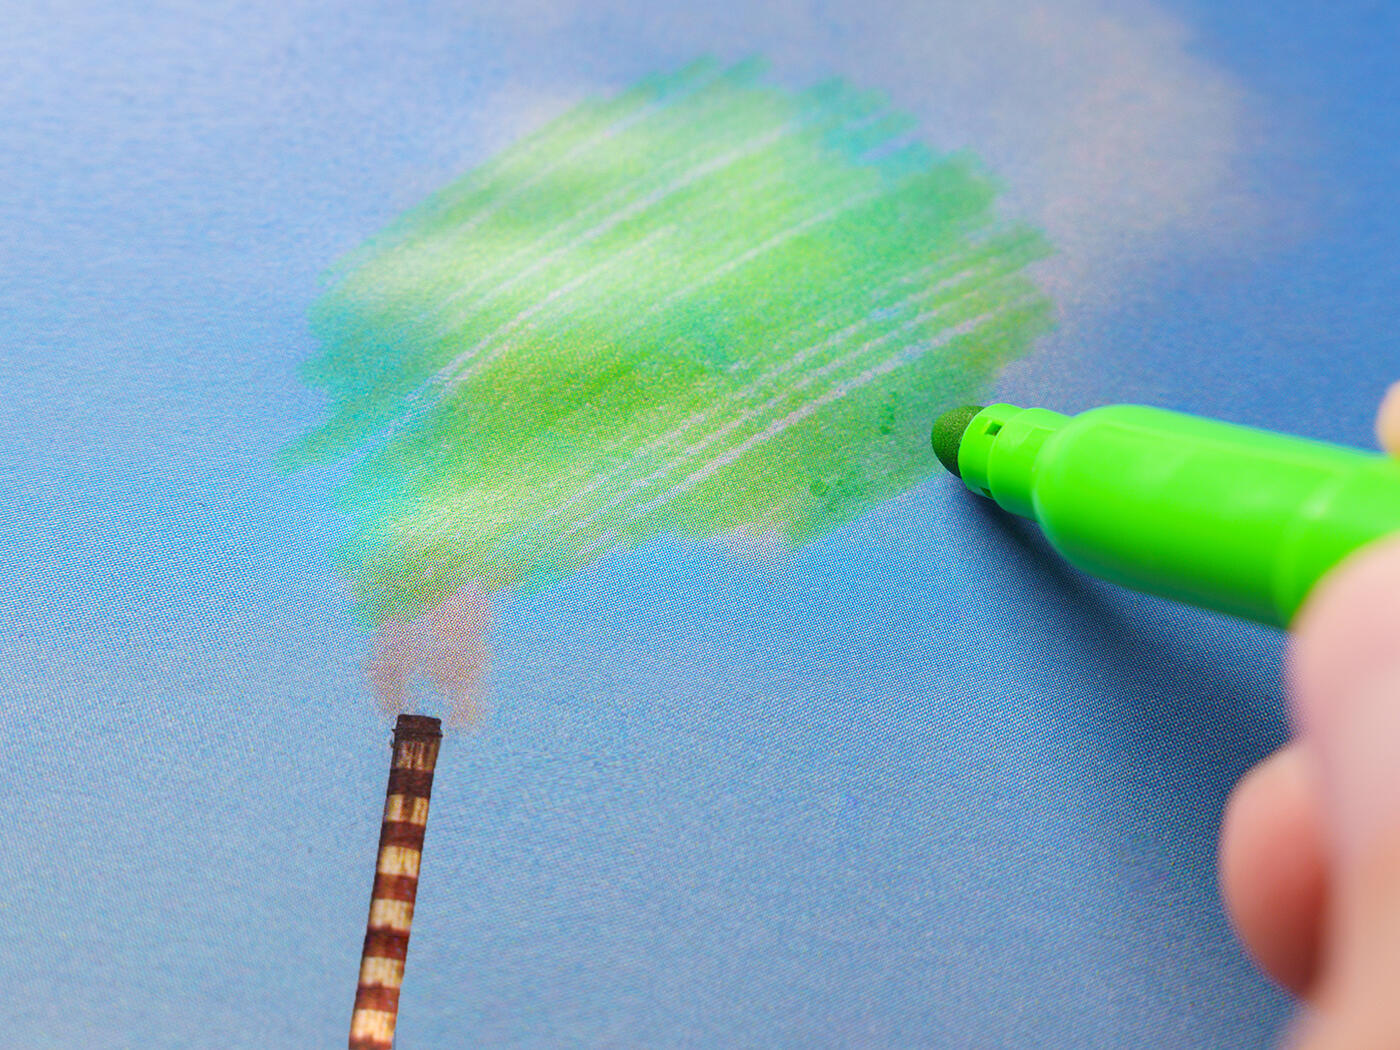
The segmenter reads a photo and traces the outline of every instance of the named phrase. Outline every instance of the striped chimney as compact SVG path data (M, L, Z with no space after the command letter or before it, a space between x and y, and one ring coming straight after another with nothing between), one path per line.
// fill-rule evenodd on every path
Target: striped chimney
M349 1050L391 1050L413 913L432 782L441 739L440 719L401 713L397 718L376 869L349 1038Z

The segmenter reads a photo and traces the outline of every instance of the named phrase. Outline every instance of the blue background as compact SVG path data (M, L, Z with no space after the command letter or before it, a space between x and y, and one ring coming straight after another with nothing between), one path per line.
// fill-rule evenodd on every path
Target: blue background
M1234 946L1214 891L1214 841L1224 796L1240 773L1284 739L1276 634L1111 590L1058 565L1033 534L938 478L773 566L661 541L506 608L495 632L495 711L481 732L444 742L399 1030L401 1047L485 1045L1262 1046L1272 1042L1290 1008ZM300 3L6 7L0 53L0 603L7 629L0 637L0 882L0 1045L20 1047L304 1047L343 1041L365 916L389 737L362 684L366 648L325 555L340 525L327 508L334 471L276 477L268 458L321 409L294 372L311 350L304 316L325 263L508 136L481 101L540 61L506 30L416 5ZM1400 366L1397 14L1386 4L1256 3L1175 5L1201 55L1227 68L1303 133L1255 176L1310 202L1306 228L1268 251L1212 265L1169 265L1082 331L1109 368L1009 375L999 393L1074 411L1100 400L1146 401L1366 445L1375 403ZM601 19L548 61L617 87L704 49L679 29L668 47L636 48L623 21Z

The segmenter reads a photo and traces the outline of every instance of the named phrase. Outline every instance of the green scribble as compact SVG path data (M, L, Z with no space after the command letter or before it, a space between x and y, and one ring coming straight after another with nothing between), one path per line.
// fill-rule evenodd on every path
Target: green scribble
M426 200L336 265L310 319L321 350L304 374L331 397L330 418L285 451L286 467L358 458L339 499L353 526L338 554L368 623L412 617L468 583L490 589L541 587L610 552L665 534L710 538L733 529L775 533L799 546L916 484L936 469L926 434L937 411L969 398L1048 327L1052 308L1023 270L1049 250L1040 233L998 216L995 184L967 154L935 155L910 138L912 123L879 97L833 80L796 94L766 82L756 61L725 68L703 61L670 76L651 77L616 98L586 102Z

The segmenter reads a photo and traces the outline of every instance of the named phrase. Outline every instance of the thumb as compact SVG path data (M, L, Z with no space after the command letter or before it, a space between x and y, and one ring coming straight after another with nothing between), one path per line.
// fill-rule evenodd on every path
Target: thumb
M1322 582L1303 610L1293 642L1289 666L1294 716L1318 774L1328 836L1330 894L1316 1007L1303 1030L1303 1045L1316 1050L1400 1045L1400 854L1400 537L1392 537L1354 555Z

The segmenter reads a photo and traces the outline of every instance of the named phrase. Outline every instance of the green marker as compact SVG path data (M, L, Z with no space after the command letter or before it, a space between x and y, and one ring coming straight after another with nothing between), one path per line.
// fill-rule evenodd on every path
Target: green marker
M933 446L941 462L972 490L1011 512L1036 521L1055 549L1081 570L1128 587L1286 628L1317 581L1352 551L1400 528L1400 461L1378 454L1142 406L1109 406L1070 416L1044 409L998 404L983 408L970 405L945 414L933 426Z

